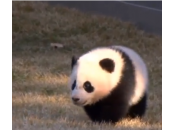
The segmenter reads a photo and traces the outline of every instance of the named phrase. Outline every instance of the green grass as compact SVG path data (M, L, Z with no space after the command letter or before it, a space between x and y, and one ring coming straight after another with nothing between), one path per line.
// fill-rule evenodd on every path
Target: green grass
M44 130L48 129L57 130L86 130L97 129L114 130L112 129L133 130L146 129L151 130L162 129L162 37L146 33L138 29L130 23L120 21L113 18L102 16L82 13L74 9L70 9L59 6L50 6L45 3L39 2L12 2L12 37L13 41L12 46L12 64L12 79L13 83L12 90L12 111L13 130ZM124 45L134 49L142 56L148 66L150 79L148 109L145 117L141 121L137 119L133 120L126 119L121 121L114 126L104 123L99 125L91 122L82 109L72 104L70 97L70 92L67 86L70 70L71 55L80 55L88 50L98 46L104 46L113 45L117 44ZM49 44L55 42L63 44L64 48L55 49L51 48Z

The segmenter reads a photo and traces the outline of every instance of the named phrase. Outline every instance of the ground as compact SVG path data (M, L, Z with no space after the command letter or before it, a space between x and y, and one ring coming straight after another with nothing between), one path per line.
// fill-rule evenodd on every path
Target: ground
M82 13L74 9L70 9L58 6L53 7L41 2L13 2L12 10L12 40L13 38L12 48L12 123L13 130L45 130L49 129L56 130L85 130L98 129L113 130L117 128L119 130L139 130L144 129L153 130L162 129L162 37L151 34L149 34L137 29L134 25L113 18ZM104 123L100 124L92 123L81 108L73 105L70 99L70 92L67 86L71 65L71 55L80 55L92 48L99 46L115 45L116 44L124 45L134 49L143 57L148 67L150 79L148 103L148 109L145 116L142 120L137 119L133 120L126 119L119 122L114 125ZM50 43L55 43L55 42L63 44L65 47L56 49L50 47Z

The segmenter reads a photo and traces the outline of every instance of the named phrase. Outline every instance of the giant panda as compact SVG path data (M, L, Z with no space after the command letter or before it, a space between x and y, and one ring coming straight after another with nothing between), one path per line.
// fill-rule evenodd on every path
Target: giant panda
M83 108L85 112L88 116L93 122L110 122L115 123L122 119L127 117L134 118L138 117L141 118L144 116L147 108L148 86L149 81L147 67L145 63L141 57L132 49L125 46L117 45L113 45L115 46L99 47L95 48L77 58L73 55L71 63L71 71L69 83L69 87L71 92L71 99L74 104Z

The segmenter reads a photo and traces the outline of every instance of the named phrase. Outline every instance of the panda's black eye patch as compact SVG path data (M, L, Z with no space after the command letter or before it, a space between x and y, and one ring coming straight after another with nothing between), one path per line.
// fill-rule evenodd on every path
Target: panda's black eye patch
M94 88L89 81L86 81L83 86L86 92L90 93L94 91Z
M72 85L72 89L73 91L76 85L76 79Z

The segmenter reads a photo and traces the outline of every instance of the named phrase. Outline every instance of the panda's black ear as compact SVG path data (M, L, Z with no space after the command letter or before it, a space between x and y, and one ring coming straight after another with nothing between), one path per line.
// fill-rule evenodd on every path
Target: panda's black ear
M73 67L77 62L78 58L74 56L72 56L71 66L71 70Z
M112 73L113 72L115 68L115 64L113 60L108 58L106 58L101 60L100 59L99 64L102 68L103 69L110 73Z

